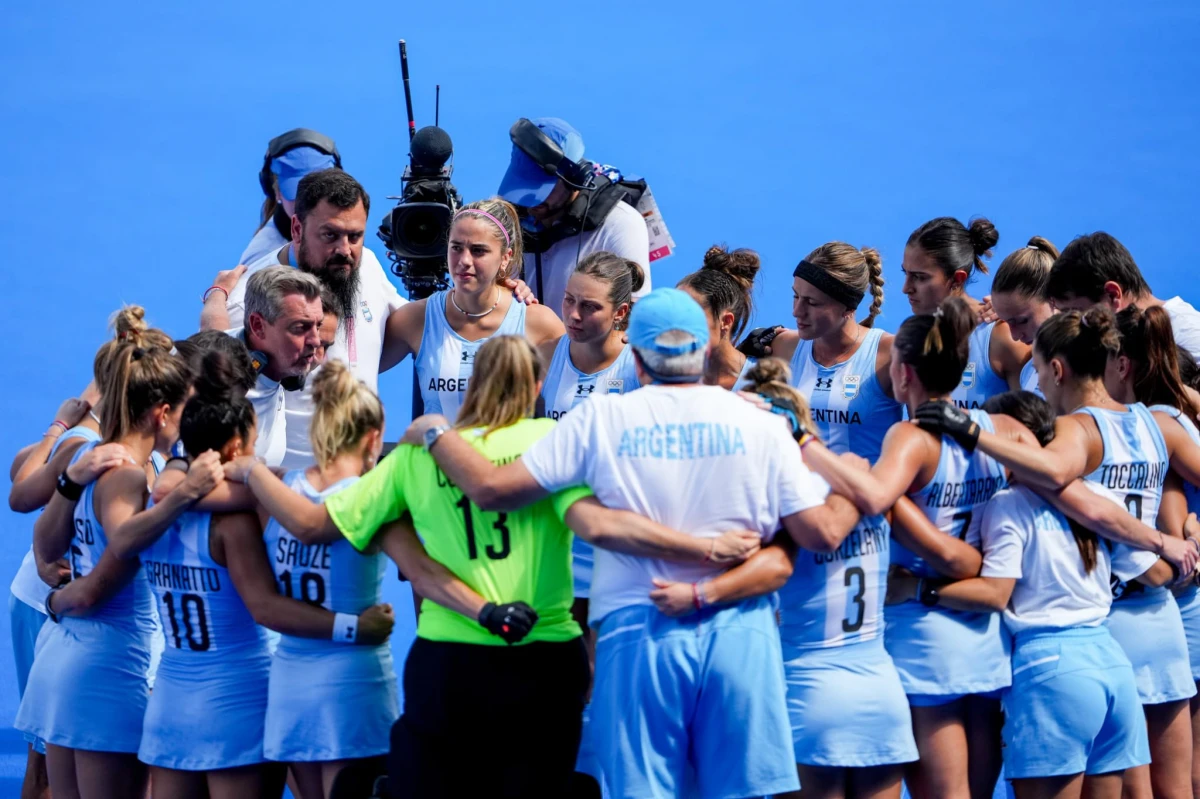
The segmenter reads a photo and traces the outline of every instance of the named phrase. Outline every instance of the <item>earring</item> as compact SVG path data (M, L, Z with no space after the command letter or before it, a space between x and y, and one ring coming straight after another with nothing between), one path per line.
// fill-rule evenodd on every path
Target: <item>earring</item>
M161 420L160 421L160 429L166 428L165 427L165 419Z

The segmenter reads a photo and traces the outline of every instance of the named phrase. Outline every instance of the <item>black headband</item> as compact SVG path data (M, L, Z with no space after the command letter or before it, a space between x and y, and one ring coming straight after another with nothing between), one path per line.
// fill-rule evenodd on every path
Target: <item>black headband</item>
M857 308L865 295L864 291L850 286L832 275L827 271L803 259L794 270L794 276L803 279L811 284L834 300L846 306L852 310Z

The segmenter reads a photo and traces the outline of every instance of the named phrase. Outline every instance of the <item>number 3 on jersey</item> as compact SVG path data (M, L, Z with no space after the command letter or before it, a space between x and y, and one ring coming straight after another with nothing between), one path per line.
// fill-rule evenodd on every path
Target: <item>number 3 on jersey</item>
M511 552L510 531L506 524L507 514L502 512L497 514L497 519L491 526L499 534L499 546L488 544L485 548L485 552L488 558L494 560L501 560L507 558ZM472 510L473 506L464 494L456 504L462 511L466 534L469 559L474 560L478 558L478 546Z

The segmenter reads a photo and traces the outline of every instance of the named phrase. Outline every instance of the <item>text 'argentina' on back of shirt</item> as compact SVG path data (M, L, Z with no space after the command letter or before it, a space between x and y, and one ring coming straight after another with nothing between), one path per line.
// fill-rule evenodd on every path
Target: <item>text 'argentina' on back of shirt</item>
M629 394L597 397L568 413L552 433L532 447L522 460L541 486L552 491L574 485L588 485L605 505L637 512L684 532L758 529L768 540L778 528L779 518L824 503L823 488L805 466L783 419L751 405L733 393L714 386L675 387L648 386Z

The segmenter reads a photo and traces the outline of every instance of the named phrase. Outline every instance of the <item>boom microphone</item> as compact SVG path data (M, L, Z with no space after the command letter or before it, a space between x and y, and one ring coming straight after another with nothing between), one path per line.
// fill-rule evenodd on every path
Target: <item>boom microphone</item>
M426 126L417 131L410 144L411 165L413 176L439 176L442 169L453 153L452 142L445 130L435 126Z

